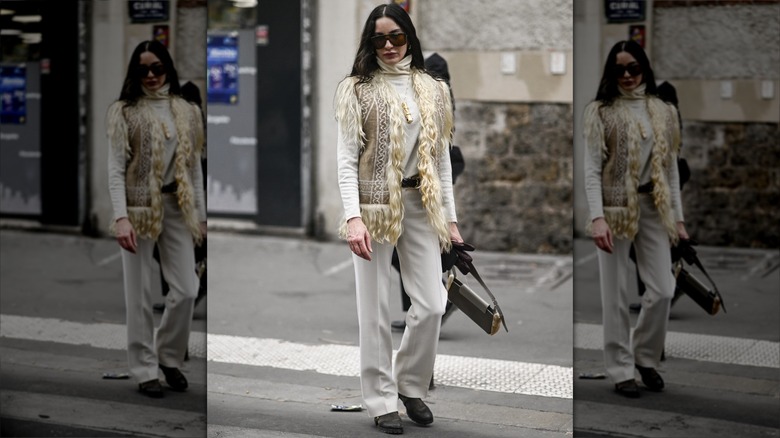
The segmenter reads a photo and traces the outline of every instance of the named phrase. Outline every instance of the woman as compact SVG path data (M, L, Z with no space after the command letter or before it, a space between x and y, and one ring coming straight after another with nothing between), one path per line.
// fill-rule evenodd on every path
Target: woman
M410 18L400 5L380 5L371 12L365 24L351 74L339 84L335 101L336 118L339 126L338 149L338 175L345 216L339 234L348 241L355 265L361 362L361 383L365 405L380 431L397 434L404 431L397 410L398 398L404 403L409 417L418 424L431 424L434 416L424 402L433 371L441 319L445 309L446 294L441 281L441 250L450 248L452 240L461 242L453 198L449 152L452 124L450 91L446 82L435 79L425 71L421 46ZM402 277L412 304L407 313L405 331L393 366L388 299L389 295L391 259L394 245L398 251Z
M107 125L109 144L108 164L109 186L114 212L114 221L111 227L122 250L128 333L128 360L130 372L139 384L139 391L151 397L163 397L163 390L158 378L158 367L162 370L168 385L174 390L184 391L189 384L180 370L187 348L194 305L199 286L195 268L194 245L199 244L207 232L201 165L204 132L200 108L182 98L177 73L167 49L159 42L152 40L140 43L132 54L119 99L108 108ZM170 288L165 301L165 309L155 338L150 278L155 272L153 258L155 242L158 246L162 270Z
M634 368L638 370L644 385L650 390L661 391L665 385L657 370L664 345L671 299L674 293L675 283L671 268L670 244L675 244L680 239L688 239L682 211L677 164L680 137L678 117L675 107L658 98L653 72L646 54L635 41L622 41L613 46L607 58L596 99L586 107L584 117L586 144L585 170L586 190L591 219L588 227L598 249L601 286L605 363L607 373L613 381L617 392L628 397L636 398L640 394L634 376ZM630 336L627 296L628 258L632 241L635 248L638 271L647 284L632 340Z

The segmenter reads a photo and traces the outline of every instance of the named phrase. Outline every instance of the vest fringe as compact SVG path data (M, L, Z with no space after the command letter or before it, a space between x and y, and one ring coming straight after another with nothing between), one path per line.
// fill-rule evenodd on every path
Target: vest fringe
M360 204L361 218L367 229L373 241L380 243L389 243L395 245L402 232L402 227L401 222L396 219L397 215L389 205L377 204ZM347 239L348 225L346 221L342 221L339 231L339 237L342 239Z
M131 149L128 136L128 128L123 110L124 106L124 102L120 101L116 101L110 105L107 114L106 119L108 130L108 137L111 141L112 148L112 152L118 154L123 154L127 160L131 153Z
M342 132L344 138L364 146L366 137L363 127L361 112L361 107L355 87L358 81L357 77L348 77L339 83L334 101L335 113L335 117Z
M128 219L133 226L138 238L155 239L159 236L159 231L155 236L154 231L155 216L151 207L127 207ZM113 235L116 235L116 222L112 222L109 227L110 231Z

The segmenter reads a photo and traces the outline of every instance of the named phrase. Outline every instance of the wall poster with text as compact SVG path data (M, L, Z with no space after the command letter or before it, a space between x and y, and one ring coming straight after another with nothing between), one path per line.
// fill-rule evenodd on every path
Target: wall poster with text
M6 65L0 67L0 123L5 124L24 124L27 116L26 101L26 91L27 87L26 70L26 66L12 66Z
M222 104L235 105L238 101L238 35L207 35L207 68L208 72L207 93L208 104Z

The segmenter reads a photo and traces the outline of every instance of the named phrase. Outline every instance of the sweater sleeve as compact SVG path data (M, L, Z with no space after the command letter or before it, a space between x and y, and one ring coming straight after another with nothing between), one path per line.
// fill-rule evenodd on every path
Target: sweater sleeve
M684 222L684 219L682 206L680 185L678 164L676 158L673 160L671 172L669 179L671 202L672 209L674 216L675 222Z
M205 222L207 218L206 212L205 197L203 183L203 174L200 156L197 157L197 162L193 167L191 175L191 178L193 186L195 206L199 222Z
M586 107L583 121L585 129L584 173L586 197L587 199L591 221L597 218L604 216L603 208L602 187L602 169L603 155L606 148L604 141L604 127L598 112L599 108L599 102L592 102Z
M114 214L113 221L127 216L127 204L125 179L127 156L129 150L127 126L122 111L123 104L120 102L116 102L109 107L106 120L108 143L108 186Z
M439 168L440 182L442 190L442 198L445 217L448 222L457 222L457 218L454 197L454 193L452 181L452 171L450 155L450 147L445 147L444 152L440 158L439 163Z
M110 196L114 213L113 221L115 221L123 217L127 217L126 196L125 178L126 166L126 156L122 153L116 153L110 139L109 140L108 167L108 179Z
M678 111L673 105L669 104L669 108L672 114L670 116L673 131L672 139L673 143L672 148L672 167L669 179L671 201L675 222L684 222L684 218L682 205L681 196L678 160L681 143L681 135L680 116Z
M339 84L334 104L338 128L337 147L337 160L338 182L346 220L360 216L358 177L358 163L360 151L361 140L364 136L362 130L362 125L358 100L354 87L354 82L352 78L346 78Z
M443 123L444 123L443 129L446 136L444 140L445 142L439 162L439 172L442 191L442 199L445 217L448 222L457 222L457 218L454 197L454 193L452 179L452 166L450 154L451 153L452 137L454 130L454 114L451 88L448 83L444 81L438 82L444 103L443 113L444 113Z
M193 186L195 206L199 222L205 222L207 219L203 171L202 159L205 153L205 134L203 120L203 114L199 106L193 104L194 112L193 117L196 141L194 149L195 164L192 168L191 175L191 179Z

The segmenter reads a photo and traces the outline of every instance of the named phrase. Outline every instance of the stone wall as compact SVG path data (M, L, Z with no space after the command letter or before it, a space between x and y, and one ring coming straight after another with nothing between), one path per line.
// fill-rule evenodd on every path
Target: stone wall
M467 0L426 0L413 3L413 8L418 8L418 21L415 25L421 40L425 45L440 50L536 50L544 49L567 50L572 49L573 23L572 0L483 0L479 1Z
M456 101L456 130L454 144L461 148L465 161L465 170L458 178L454 187L461 233L465 240L483 250L559 254L570 253L572 249L572 110L571 104L501 103Z
M658 78L714 79L759 78L767 79L780 77L780 2L691 2L655 1L654 6L653 66Z
M780 247L780 147L780 128L777 119L769 123L753 121L746 116L711 120L694 120L683 111L683 148L681 153L690 163L691 179L682 192L687 228L690 234L703 244L741 247L774 248ZM697 2L656 0L654 4L654 24L653 61L656 75L658 79L711 81L743 79L757 82L780 78L780 1L714 1ZM737 89L734 100L749 98L755 86L748 89ZM707 113L718 115L718 105L722 105L722 114L733 101L723 100ZM765 104L765 100L752 106Z
M691 179L683 188L682 195L687 228L693 238L706 245L764 248L780 248L780 152L780 131L778 124L764 123L713 123L684 121L682 154L688 161L691 172Z

